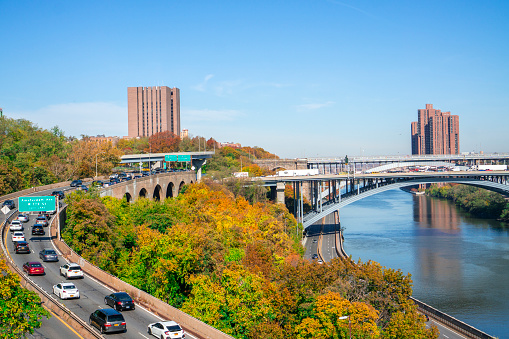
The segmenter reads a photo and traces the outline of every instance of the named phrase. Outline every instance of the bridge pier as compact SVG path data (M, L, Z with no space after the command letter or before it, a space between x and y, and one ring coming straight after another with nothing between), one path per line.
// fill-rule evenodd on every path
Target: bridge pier
M199 181L201 180L202 172L202 167L205 163L206 165L206 159L192 159L192 166L195 167L196 173L196 180Z
M285 204L285 182L277 182L276 187L276 199L277 203L280 203Z

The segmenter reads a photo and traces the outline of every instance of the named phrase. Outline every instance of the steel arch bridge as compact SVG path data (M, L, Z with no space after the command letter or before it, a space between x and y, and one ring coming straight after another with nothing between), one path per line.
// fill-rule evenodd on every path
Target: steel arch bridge
M390 190L402 188L421 184L442 183L455 183L468 185L482 188L508 196L509 196L509 187L506 174L502 177L496 176L479 177L475 178L471 177L436 177L414 178L397 178L392 182L385 182L368 185L353 191L342 194L327 202L320 206L320 210L312 211L302 217L304 230L305 229L329 214L339 210L343 207L367 197Z

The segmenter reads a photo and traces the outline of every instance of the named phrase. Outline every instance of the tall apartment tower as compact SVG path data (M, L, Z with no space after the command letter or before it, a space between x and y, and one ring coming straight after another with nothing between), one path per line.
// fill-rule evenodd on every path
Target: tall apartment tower
M418 109L418 121L411 123L412 154L459 154L460 150L459 131L459 115L450 115L450 112L441 112L440 110L434 109L432 104L426 104L426 109Z
M169 131L178 136L180 135L180 90L177 88L170 88L166 86L157 86L153 87L128 87L128 137L148 137L158 132Z

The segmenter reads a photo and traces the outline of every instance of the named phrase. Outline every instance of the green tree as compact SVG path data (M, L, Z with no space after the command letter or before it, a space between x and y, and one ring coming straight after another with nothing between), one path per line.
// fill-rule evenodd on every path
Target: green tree
M20 338L25 337L28 333L33 334L35 329L40 328L42 317L50 318L50 313L42 307L40 298L36 293L21 287L18 276L10 272L3 260L0 260L0 338Z

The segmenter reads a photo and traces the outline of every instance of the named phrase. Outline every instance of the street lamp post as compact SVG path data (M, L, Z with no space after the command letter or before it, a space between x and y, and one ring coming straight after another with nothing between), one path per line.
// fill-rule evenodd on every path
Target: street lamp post
M98 163L97 158L99 154L107 153L105 152L100 152L98 153L97 153L95 157L96 163L95 179L97 179L98 173Z
M349 337L350 339L352 338L351 333L351 324L350 315L346 315L348 316L342 316L337 319L341 320L345 320L348 319L349 327Z

